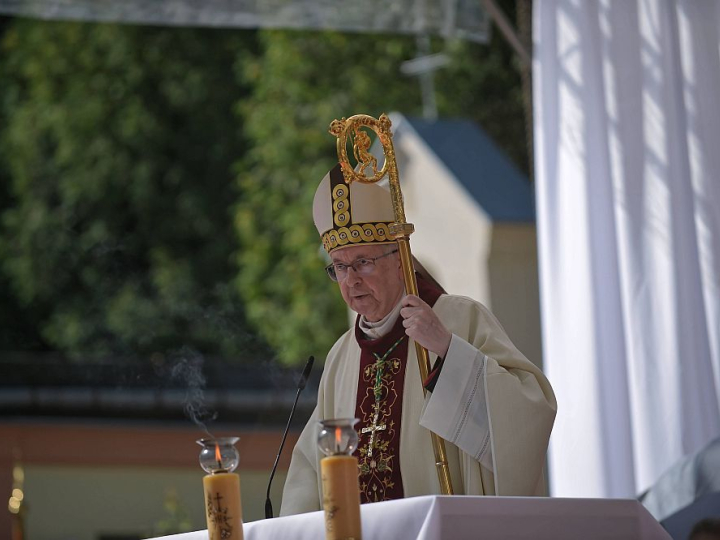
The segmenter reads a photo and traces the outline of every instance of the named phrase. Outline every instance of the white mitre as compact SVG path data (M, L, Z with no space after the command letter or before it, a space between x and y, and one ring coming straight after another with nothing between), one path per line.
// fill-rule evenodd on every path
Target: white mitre
M389 186L386 181L370 184L355 181L347 185L338 163L322 180L315 194L313 205L313 216L316 227L321 237L326 251L330 253L338 249L355 245L380 244L389 244L394 242L388 231L388 226L395 221Z

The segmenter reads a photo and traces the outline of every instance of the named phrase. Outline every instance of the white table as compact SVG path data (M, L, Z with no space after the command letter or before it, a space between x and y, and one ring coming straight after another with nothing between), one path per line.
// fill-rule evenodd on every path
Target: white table
M440 539L457 540L497 539L508 540L551 540L647 539L670 540L669 536L637 500L629 499L577 499L509 497L435 496L425 496L365 505L361 507L363 540L436 540ZM322 511L248 523L244 525L245 540L322 540L324 536L324 517ZM167 540L207 540L206 530L164 537Z

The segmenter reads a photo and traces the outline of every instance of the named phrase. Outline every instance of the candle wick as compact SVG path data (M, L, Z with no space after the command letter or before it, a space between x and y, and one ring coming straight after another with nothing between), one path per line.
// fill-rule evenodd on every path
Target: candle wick
M223 471L222 460L222 456L219 445L216 441L215 446L215 456L217 464L217 466L219 470L215 472L219 472Z

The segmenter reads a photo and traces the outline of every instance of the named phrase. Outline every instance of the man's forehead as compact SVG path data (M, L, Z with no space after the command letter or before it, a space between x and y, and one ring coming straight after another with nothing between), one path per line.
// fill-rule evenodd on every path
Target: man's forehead
M356 260L356 259L366 257L366 258L375 257L382 254L386 251L387 245L369 245L351 246L336 250L331 254L332 262L348 262Z

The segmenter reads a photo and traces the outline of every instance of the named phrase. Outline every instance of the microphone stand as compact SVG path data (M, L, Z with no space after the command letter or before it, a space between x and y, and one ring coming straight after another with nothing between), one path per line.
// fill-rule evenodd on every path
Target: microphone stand
M270 496L271 485L279 462L280 457L298 401L301 392L305 387L312 368L314 360L314 356L310 356L308 360L298 383L297 391L288 421L283 434L281 442L271 473L267 489L265 505L265 515L266 519L273 518L273 511Z

